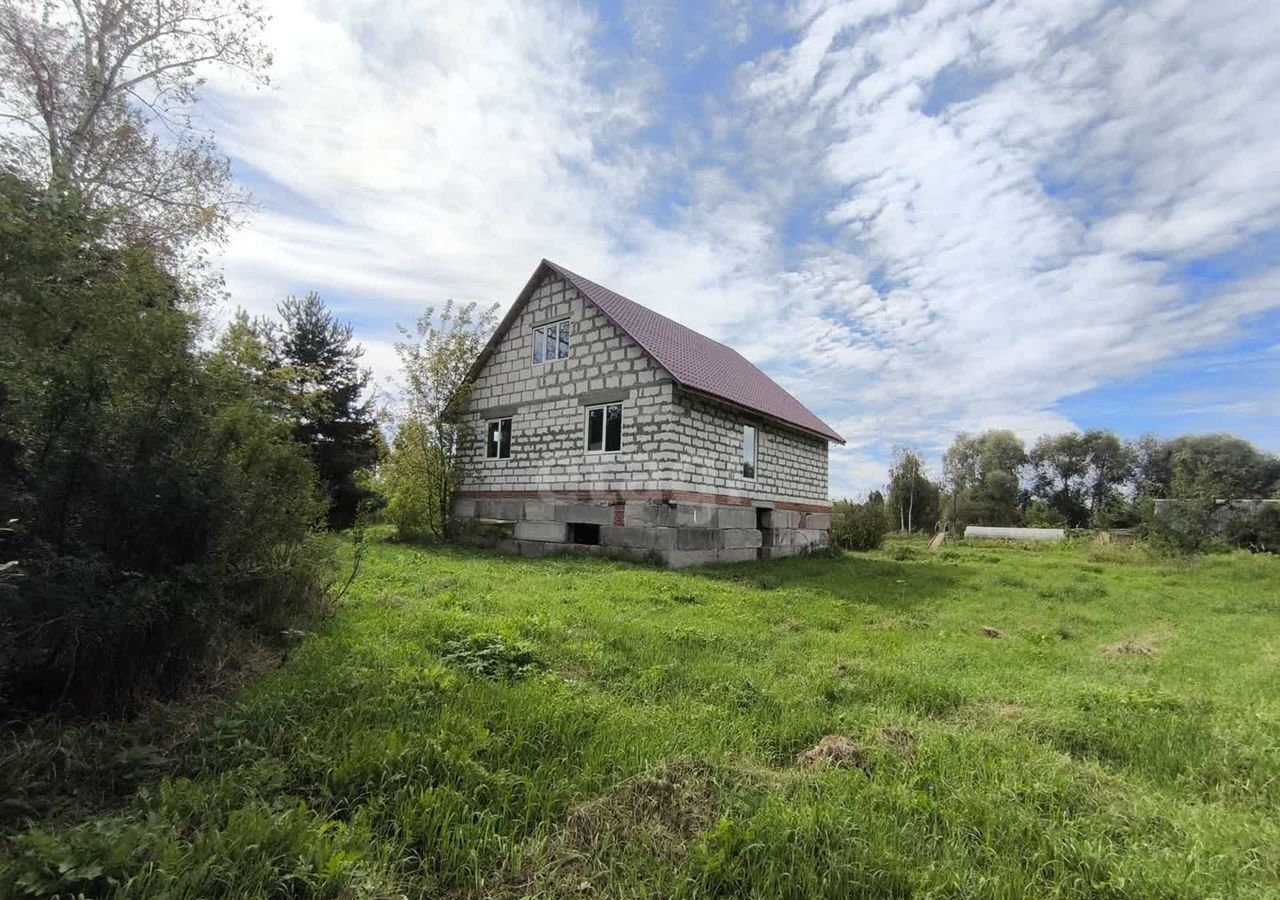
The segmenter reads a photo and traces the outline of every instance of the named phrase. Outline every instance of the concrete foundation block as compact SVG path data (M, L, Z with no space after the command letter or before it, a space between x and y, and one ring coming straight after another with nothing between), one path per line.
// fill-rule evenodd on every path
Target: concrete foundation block
M587 504L560 504L555 506L554 517L557 522L564 523L572 522L579 523L605 525L614 525L614 508L610 506L603 506Z
M677 521L676 508L675 504L656 501L626 501L624 511L624 524L628 526L643 526L674 527Z
M718 508L712 505L700 504L686 504L682 503L677 505L676 514L676 525L683 528L713 528L717 527Z
M831 523L831 517L830 513L808 513L804 515L801 524L803 528L808 529L821 530L825 531L830 529Z
M513 536L514 530L514 523L508 520L493 520L473 519L470 528L472 533L491 541L503 538L509 538Z
M718 551L717 559L721 562L743 562L756 560L759 556L759 550L752 548L726 548Z
M773 509L771 517L771 526L775 529L795 529L800 527L801 523L801 513L791 510Z
M731 529L722 529L722 547L727 550L748 548L753 550L762 546L762 535L759 530L752 528L735 528Z
M795 528L774 529L772 543L776 547L787 547L801 549L819 545L826 538L827 532Z
M523 509L523 519L530 521L555 521L554 511L556 505L547 501L525 501Z
M517 541L543 541L559 543L564 543L567 539L567 525L562 522L535 522L521 521L516 523L514 533Z
M779 559L797 555L800 549L793 547L775 547L764 547L759 551L761 559Z
M823 539L828 533L812 529L796 529L795 536L796 545L801 547L808 548L819 546Z
M601 543L605 546L636 549L644 551L674 549L676 529L647 526L610 526L601 526Z
M718 508L717 515L717 527L724 529L756 529L757 525L756 512L753 507L731 507L723 506Z
M717 562L719 550L672 550L665 554L667 564L672 568L680 568Z
M718 530L711 528L678 528L676 532L676 549L693 551L702 550L718 550L721 545L721 536Z
M478 499L476 503L476 517L483 518L515 521L523 518L524 506L523 501L516 500Z
M528 557L540 557L547 554L549 547L547 543L540 541L517 540L516 542L518 555Z
M473 499L460 498L454 500L453 509L453 515L460 518L473 518L476 514L476 501Z

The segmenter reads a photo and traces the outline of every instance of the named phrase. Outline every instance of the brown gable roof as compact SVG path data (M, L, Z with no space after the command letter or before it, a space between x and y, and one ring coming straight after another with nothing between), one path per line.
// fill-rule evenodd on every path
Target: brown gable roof
M705 394L826 439L844 444L843 438L769 377L734 350L558 265L544 258L471 371L473 377L535 288L545 268L562 277L600 309L609 320L623 331L674 377L677 383L686 389Z

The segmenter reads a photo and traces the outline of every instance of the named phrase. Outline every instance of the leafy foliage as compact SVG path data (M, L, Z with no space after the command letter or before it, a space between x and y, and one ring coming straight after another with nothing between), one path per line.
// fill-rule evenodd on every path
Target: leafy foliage
M943 496L944 518L958 526L966 524L1013 525L1018 524L1105 528L1132 528L1140 525L1160 532L1158 539L1165 548L1189 552L1218 543L1227 516L1212 512L1214 501L1263 499L1280 490L1280 458L1262 452L1247 442L1227 435L1184 436L1167 442L1150 434L1128 443L1107 430L1042 435L1027 454L1018 438L1010 432L959 433L943 459L947 493ZM1181 500L1181 511L1159 523L1152 518L1153 500ZM890 473L895 480L901 476L901 463L896 461Z
M17 561L16 574L0 582L0 616L8 642L0 703L42 707L67 702L89 711L118 711L151 693L173 691L200 665L207 649L228 633L246 627L277 628L318 601L326 556L315 544L311 529L318 513L313 469L286 429L257 406L255 393L234 368L203 357L196 347L196 319L184 310L179 286L148 250L105 244L102 223L81 215L73 201L41 199L12 178L0 182L0 395L0 445L12 463L0 469L0 519L14 521L0 537L0 558Z
M830 538L832 545L845 550L868 551L880 548L890 527L884 504L869 500L862 503L839 501L833 505Z
M895 519L900 531L911 532L921 529L931 532L937 524L941 508L941 494L939 486L929 478L923 461L918 453L910 448L897 447L894 454L894 461L890 469L889 495L887 502L890 517Z
M511 681L520 679L532 673L545 669L545 663L528 643L508 640L498 635L480 633L447 640L443 644L441 658L446 662L459 667L481 678Z
M35 0L29 3L6 2L0 8L0 115L10 123L2 139L6 157L22 176L58 195L76 195L95 211L113 214L113 230L157 253L182 252L198 239L221 238L248 198L233 185L227 160L218 154L210 135L193 123L191 111L203 79L199 71L213 64L263 83L272 58L258 37L268 18L258 4L249 0L154 0L145 4L120 0Z
M1280 502L1263 505L1254 512L1242 513L1232 516L1225 529L1225 537L1235 546L1255 552L1262 552L1280 554Z
M1028 460L1022 441L1010 431L993 430L977 435L960 432L944 457L944 475L951 495L947 497L946 520L957 526L970 523L993 525L1015 524L1019 516L1019 471Z
M420 541L437 538L444 535L448 522L438 496L442 471L447 467L447 460L432 440L425 425L418 421L407 421L397 430L388 455L380 470L377 484L379 492L388 500L384 516L396 529L397 537L404 541Z
M403 340L395 345L404 373L405 412L379 487L388 500L388 514L403 540L445 537L451 526L453 492L464 476L465 447L469 436L459 414L464 409L472 386L466 380L471 367L497 325L497 306L482 308L474 302L456 306L449 300L438 313L429 307L411 329L401 326Z

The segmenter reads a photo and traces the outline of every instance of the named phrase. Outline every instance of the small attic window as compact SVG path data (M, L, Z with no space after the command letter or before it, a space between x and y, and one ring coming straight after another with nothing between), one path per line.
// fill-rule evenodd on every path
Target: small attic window
M533 364L540 364L570 357L570 323L567 319L538 326L533 329Z

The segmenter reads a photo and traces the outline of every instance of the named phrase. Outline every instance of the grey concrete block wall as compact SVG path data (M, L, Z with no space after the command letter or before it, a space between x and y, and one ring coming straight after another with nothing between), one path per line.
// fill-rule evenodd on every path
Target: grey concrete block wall
M466 472L460 490L499 491L615 490L653 484L669 478L675 468L677 448L662 445L674 393L670 376L587 300L559 278L548 277L538 286L477 376L463 421L468 430L463 453ZM622 402L622 449L611 453L588 453L584 444L587 407L606 402ZM571 325L569 358L535 364L532 355L534 327L566 318ZM485 453L485 425L490 419L512 418L510 459L487 459Z
M464 475L454 513L460 518L515 524L508 532L475 530L484 544L506 552L535 555L551 552L661 554L672 566L787 555L826 545L829 520L826 441L680 389L670 375L590 302L559 277L548 275L538 284L478 373L465 416ZM622 447L617 453L588 453L585 446L586 414L592 404L622 403ZM570 323L570 357L535 365L532 360L532 336L537 326L567 319ZM512 418L510 459L496 460L485 457L485 423L492 418ZM757 478L744 478L740 456L743 424L758 428ZM571 524L599 527L599 546L571 544L571 538L590 539L592 530L569 529Z
M563 522L517 521L514 528L514 535L517 540L562 543L567 542L567 525Z
M664 490L711 493L773 501L827 505L827 442L679 389L669 374L590 302L559 277L548 275L536 288L477 375L464 420L469 432L464 445L465 476L460 487L463 492ZM585 446L586 409L593 403L622 402L622 449L615 453L587 453ZM532 358L533 333L537 326L566 319L570 322L570 357L534 365ZM512 418L511 456L504 460L486 459L484 433L487 420ZM754 424L759 430L756 479L743 478L740 456L743 424Z
M489 524L475 532L476 543L529 557L553 553L608 553L640 558L657 554L672 568L716 562L780 558L804 553L828 546L828 532L824 529L789 527L721 527L725 523L743 524L757 518L757 508L727 505L628 500L623 503L584 503L550 499L511 504L507 509L520 511L516 520L505 524L492 519L479 520ZM597 528L598 544L575 544L574 524ZM799 523L812 514L783 510L793 515L778 516L779 510L769 509L768 522ZM654 523L675 521L676 508L684 508L688 521L698 521L698 525L666 525ZM455 509L479 508L466 499L459 499Z

